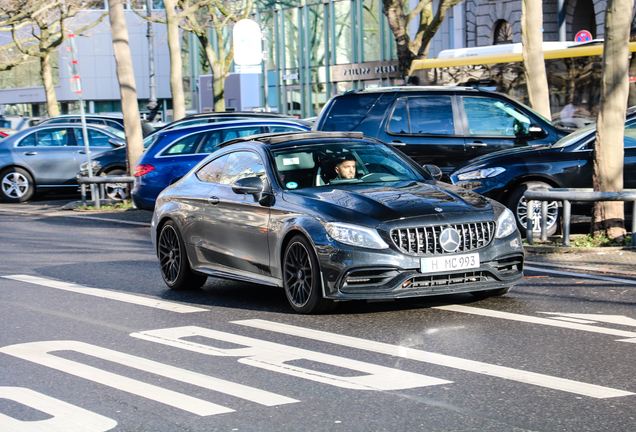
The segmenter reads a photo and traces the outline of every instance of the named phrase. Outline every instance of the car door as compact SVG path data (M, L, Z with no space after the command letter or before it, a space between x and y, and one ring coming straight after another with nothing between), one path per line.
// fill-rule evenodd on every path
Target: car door
M206 209L205 221L206 225L204 247L207 249L205 253L209 260L238 273L249 273L270 276L268 237L270 210L256 201L252 195L237 194L232 189L232 184L238 180L247 177L260 177L265 183L269 184L261 157L252 151L237 151L229 154L221 177L211 190Z
M533 139L530 133L530 127L532 120L528 115L516 107L504 101L495 98L474 96L460 96L461 106L466 119L466 134L465 138L467 159L471 159L485 154L518 146L525 146Z
M454 97L447 95L437 96L411 96L398 98L393 107L385 131L381 131L379 138L388 143L394 145L420 165L431 164L439 166L445 174L449 174L457 167L467 160L465 155L464 142L454 109Z
M39 129L26 136L16 144L15 151L17 155L34 175L36 183L40 186L67 185L76 184L75 176L79 170L79 166L76 141L73 135L73 129L62 126Z

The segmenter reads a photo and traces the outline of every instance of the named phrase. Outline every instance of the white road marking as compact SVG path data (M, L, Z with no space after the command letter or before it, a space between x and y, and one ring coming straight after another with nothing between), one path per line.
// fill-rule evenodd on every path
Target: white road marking
M79 293L133 304L180 313L206 312L210 310L161 300L124 293L95 288L92 288L70 283L28 275L11 275L7 276L2 276L3 278L30 283L57 289Z
M636 285L636 280L625 279L619 278L596 275L587 274L575 272L570 272L548 269L536 267L529 266L525 266L523 270L528 270L538 272L549 273L567 276L592 279L606 281L635 285Z
M167 365L139 357L76 341L46 341L13 345L0 348L0 352L58 370L139 396L203 416L234 412L232 409L200 399L106 371L74 361L55 356L50 352L59 351L73 351L102 359L161 376L247 400L266 406L273 406L298 402L297 400L266 391Z
M566 317L581 321L582 322L601 322L622 325L627 326L636 327L636 319L630 318L626 316L620 315L587 314L570 313L550 312L539 312L543 314L553 315L557 315L561 317ZM558 317L552 317L555 319Z
M33 421L21 421L4 414L0 413L0 430L6 432L105 432L117 426L116 421L60 400L26 388L16 387L0 387L0 399L8 399L48 414L52 417L45 420Z
M226 356L241 357L238 362L267 370L347 389L362 390L378 390L382 391L397 390L452 383L449 381L387 367L304 349L195 326L187 326L134 333L130 336L200 353L215 356ZM358 376L341 376L293 365L292 361L307 360L358 372ZM183 339L197 336L243 346L239 348L225 349L193 342Z
M488 317L528 323L545 325L550 326L584 331L621 337L636 338L636 332L602 327L572 322L567 322L559 320L548 318L537 317L493 310L460 305L435 306L434 308L437 309Z
M630 392L572 380L485 363L399 346L364 339L336 334L257 319L252 320L234 321L233 323L246 326L320 341L389 355L458 369L501 378L600 399L635 395Z

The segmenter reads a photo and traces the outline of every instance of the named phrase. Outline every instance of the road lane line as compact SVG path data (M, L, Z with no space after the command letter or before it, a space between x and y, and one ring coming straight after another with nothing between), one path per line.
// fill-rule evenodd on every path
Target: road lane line
M140 357L77 341L41 341L13 345L0 348L0 352L45 366L120 390L203 416L234 412L232 409L191 396L170 390L110 372L72 360L52 355L57 351L70 351L80 353L160 376L246 400L269 407L299 402L298 400L263 390L168 365Z
M620 278L610 277L595 275L573 272L562 271L530 266L525 266L523 270L556 274L566 276L576 277L608 281L627 284L636 285L636 280L624 279Z
M180 313L207 312L208 309L199 308L161 300L124 293L95 288L92 288L70 283L28 275L10 275L1 277L8 279L35 284L52 288L78 293L144 306L150 307L163 310Z
M493 310L460 305L448 305L446 306L437 306L432 308L437 309L482 316L534 324L546 325L550 326L584 331L621 337L636 338L636 332L601 327L585 324L563 321L557 319L537 317Z
M630 392L572 380L475 361L399 346L348 336L268 321L256 319L249 320L233 321L233 323L245 326L344 346L393 356L482 374L552 389L600 399L635 395Z

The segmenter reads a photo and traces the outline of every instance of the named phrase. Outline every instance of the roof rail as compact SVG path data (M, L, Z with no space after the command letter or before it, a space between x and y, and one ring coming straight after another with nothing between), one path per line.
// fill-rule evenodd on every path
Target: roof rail
M250 137L231 139L220 144L220 147L224 147L238 143L245 142L260 142L266 144L273 145L296 140L304 140L326 138L349 138L360 139L364 137L363 132L340 132L309 131L305 132L287 132L273 133L254 135Z

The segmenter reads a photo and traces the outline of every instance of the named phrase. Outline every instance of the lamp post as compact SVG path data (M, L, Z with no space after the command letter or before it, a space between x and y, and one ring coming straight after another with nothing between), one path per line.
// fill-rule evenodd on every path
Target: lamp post
M155 82L154 59L154 37L152 21L148 19L148 28L147 33L149 53L149 78L150 96L147 108L152 112L157 109L156 87ZM152 0L146 0L147 15L150 19L151 16ZM153 113L153 117L148 120L151 121L155 118Z

